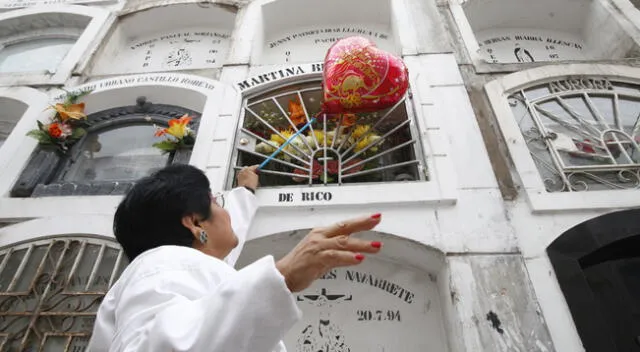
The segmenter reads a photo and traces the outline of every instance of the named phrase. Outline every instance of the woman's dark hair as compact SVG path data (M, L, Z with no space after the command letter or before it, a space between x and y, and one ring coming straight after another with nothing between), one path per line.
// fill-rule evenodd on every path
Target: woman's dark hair
M185 215L196 214L206 221L210 216L210 183L206 176L201 170L189 165L176 164L164 168L138 181L134 187L129 191L116 210L113 228L114 234L130 261L134 260L137 256L146 251L163 245L192 246L194 238L192 232L182 225L182 219Z

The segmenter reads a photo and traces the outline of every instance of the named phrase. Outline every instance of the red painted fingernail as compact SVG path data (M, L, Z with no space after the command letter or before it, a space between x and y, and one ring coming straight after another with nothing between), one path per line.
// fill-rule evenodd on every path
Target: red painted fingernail
M356 260L361 261L365 259L365 256L361 254L357 254L355 257Z
M381 218L381 214L379 213L377 213L373 215L372 214L371 218L376 219L377 219Z
M382 244L382 243L378 241L375 241L371 243L371 246L375 248L381 248Z

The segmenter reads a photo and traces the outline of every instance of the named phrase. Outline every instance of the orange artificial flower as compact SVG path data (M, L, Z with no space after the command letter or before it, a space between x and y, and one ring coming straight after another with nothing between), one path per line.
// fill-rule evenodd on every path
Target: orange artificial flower
M78 120L83 119L87 117L84 112L85 107L85 103L71 104L65 104L59 103L51 107L53 109L59 114L62 121L64 122L69 119L73 119Z
M297 97L296 100L290 100L288 104L289 117L290 117L292 123L297 126L301 124L306 123L306 115L302 106L302 105Z
M62 136L63 132L61 127L59 123L51 123L48 128L48 132L51 137L55 138L59 138Z
M357 115L353 114L343 114L342 117L342 126L347 127L349 127L355 125L357 121Z
M156 137L162 136L168 134L177 138L180 139L184 137L189 134L190 130L187 126L193 120L187 113L178 119L171 119L168 124L169 124L169 128L159 129L155 134Z

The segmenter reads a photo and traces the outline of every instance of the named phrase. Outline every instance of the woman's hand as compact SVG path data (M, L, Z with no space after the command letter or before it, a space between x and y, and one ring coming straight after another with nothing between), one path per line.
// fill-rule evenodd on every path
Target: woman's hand
M275 264L284 277L290 292L298 292L308 287L314 281L335 267L349 266L361 263L364 259L363 253L376 253L380 251L381 243L362 240L348 237L353 233L370 230L379 224L381 220L380 213L372 216L353 219L324 228L315 228L290 252Z
M238 187L246 187L251 189L255 191L257 189L259 182L257 171L258 165L252 165L254 166L245 167L241 170L239 172L237 176L237 183Z

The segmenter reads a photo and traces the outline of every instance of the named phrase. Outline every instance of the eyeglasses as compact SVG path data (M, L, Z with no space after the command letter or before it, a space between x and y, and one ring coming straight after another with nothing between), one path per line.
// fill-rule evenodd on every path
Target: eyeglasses
M215 192L217 193L210 193L211 200L213 201L221 207L224 208L225 202L223 193L219 192Z

